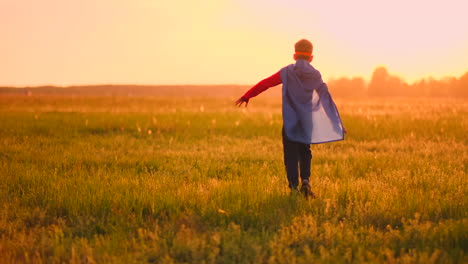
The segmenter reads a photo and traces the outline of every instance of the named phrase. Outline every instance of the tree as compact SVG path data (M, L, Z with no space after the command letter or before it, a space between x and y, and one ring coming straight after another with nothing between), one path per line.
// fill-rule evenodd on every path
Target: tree
M402 96L407 95L409 87L406 83L399 78L400 77L390 75L385 67L377 67L374 71L370 82L368 88L368 94L372 96Z
M453 95L459 97L468 97L468 72L465 73L465 74L460 77L455 86L454 93Z
M368 94L372 96L380 96L384 95L384 92L387 88L387 82L389 75L387 69L384 67L377 67L374 71L372 75L372 77L368 87Z

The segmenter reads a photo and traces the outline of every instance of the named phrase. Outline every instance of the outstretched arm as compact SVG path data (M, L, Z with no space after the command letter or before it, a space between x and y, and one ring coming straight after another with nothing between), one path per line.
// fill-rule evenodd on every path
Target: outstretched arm
M245 103L246 108L247 106L250 98L254 97L263 92L269 88L280 84L282 83L280 72L277 72L277 73L261 81L254 86L235 102L236 105L240 107L241 105Z

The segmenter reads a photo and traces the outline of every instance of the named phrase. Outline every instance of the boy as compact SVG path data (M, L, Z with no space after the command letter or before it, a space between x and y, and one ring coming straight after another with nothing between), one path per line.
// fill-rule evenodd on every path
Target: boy
M297 191L299 183L299 175L298 164L300 168L301 187L300 192L306 197L315 197L309 184L312 154L309 145L343 140L345 131L337 110L326 85L321 78L320 72L311 65L313 46L309 40L301 39L295 45L294 64L288 65L272 76L259 82L235 102L239 107L243 104L247 107L249 99L276 85L283 84L282 93L282 105L283 127L282 131L284 160L290 191Z

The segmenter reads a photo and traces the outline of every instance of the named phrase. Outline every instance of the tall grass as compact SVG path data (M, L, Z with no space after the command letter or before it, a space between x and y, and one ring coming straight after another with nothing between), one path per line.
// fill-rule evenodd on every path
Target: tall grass
M468 155L468 102L459 100L359 100L337 101L348 133L345 141L313 146L312 187L318 198L310 201L289 193L282 161L280 100L259 98L252 102L247 110L233 107L232 99L189 98L35 97L1 96L0 104L0 262L5 263L327 263L466 263L468 246L467 187Z

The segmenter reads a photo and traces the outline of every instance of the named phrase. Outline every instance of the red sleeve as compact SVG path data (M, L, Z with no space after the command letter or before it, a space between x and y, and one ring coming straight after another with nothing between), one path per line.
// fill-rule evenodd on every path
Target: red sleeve
M277 73L261 81L254 86L242 96L242 98L247 99L254 97L263 92L269 88L280 84L282 83L280 72L277 72Z

